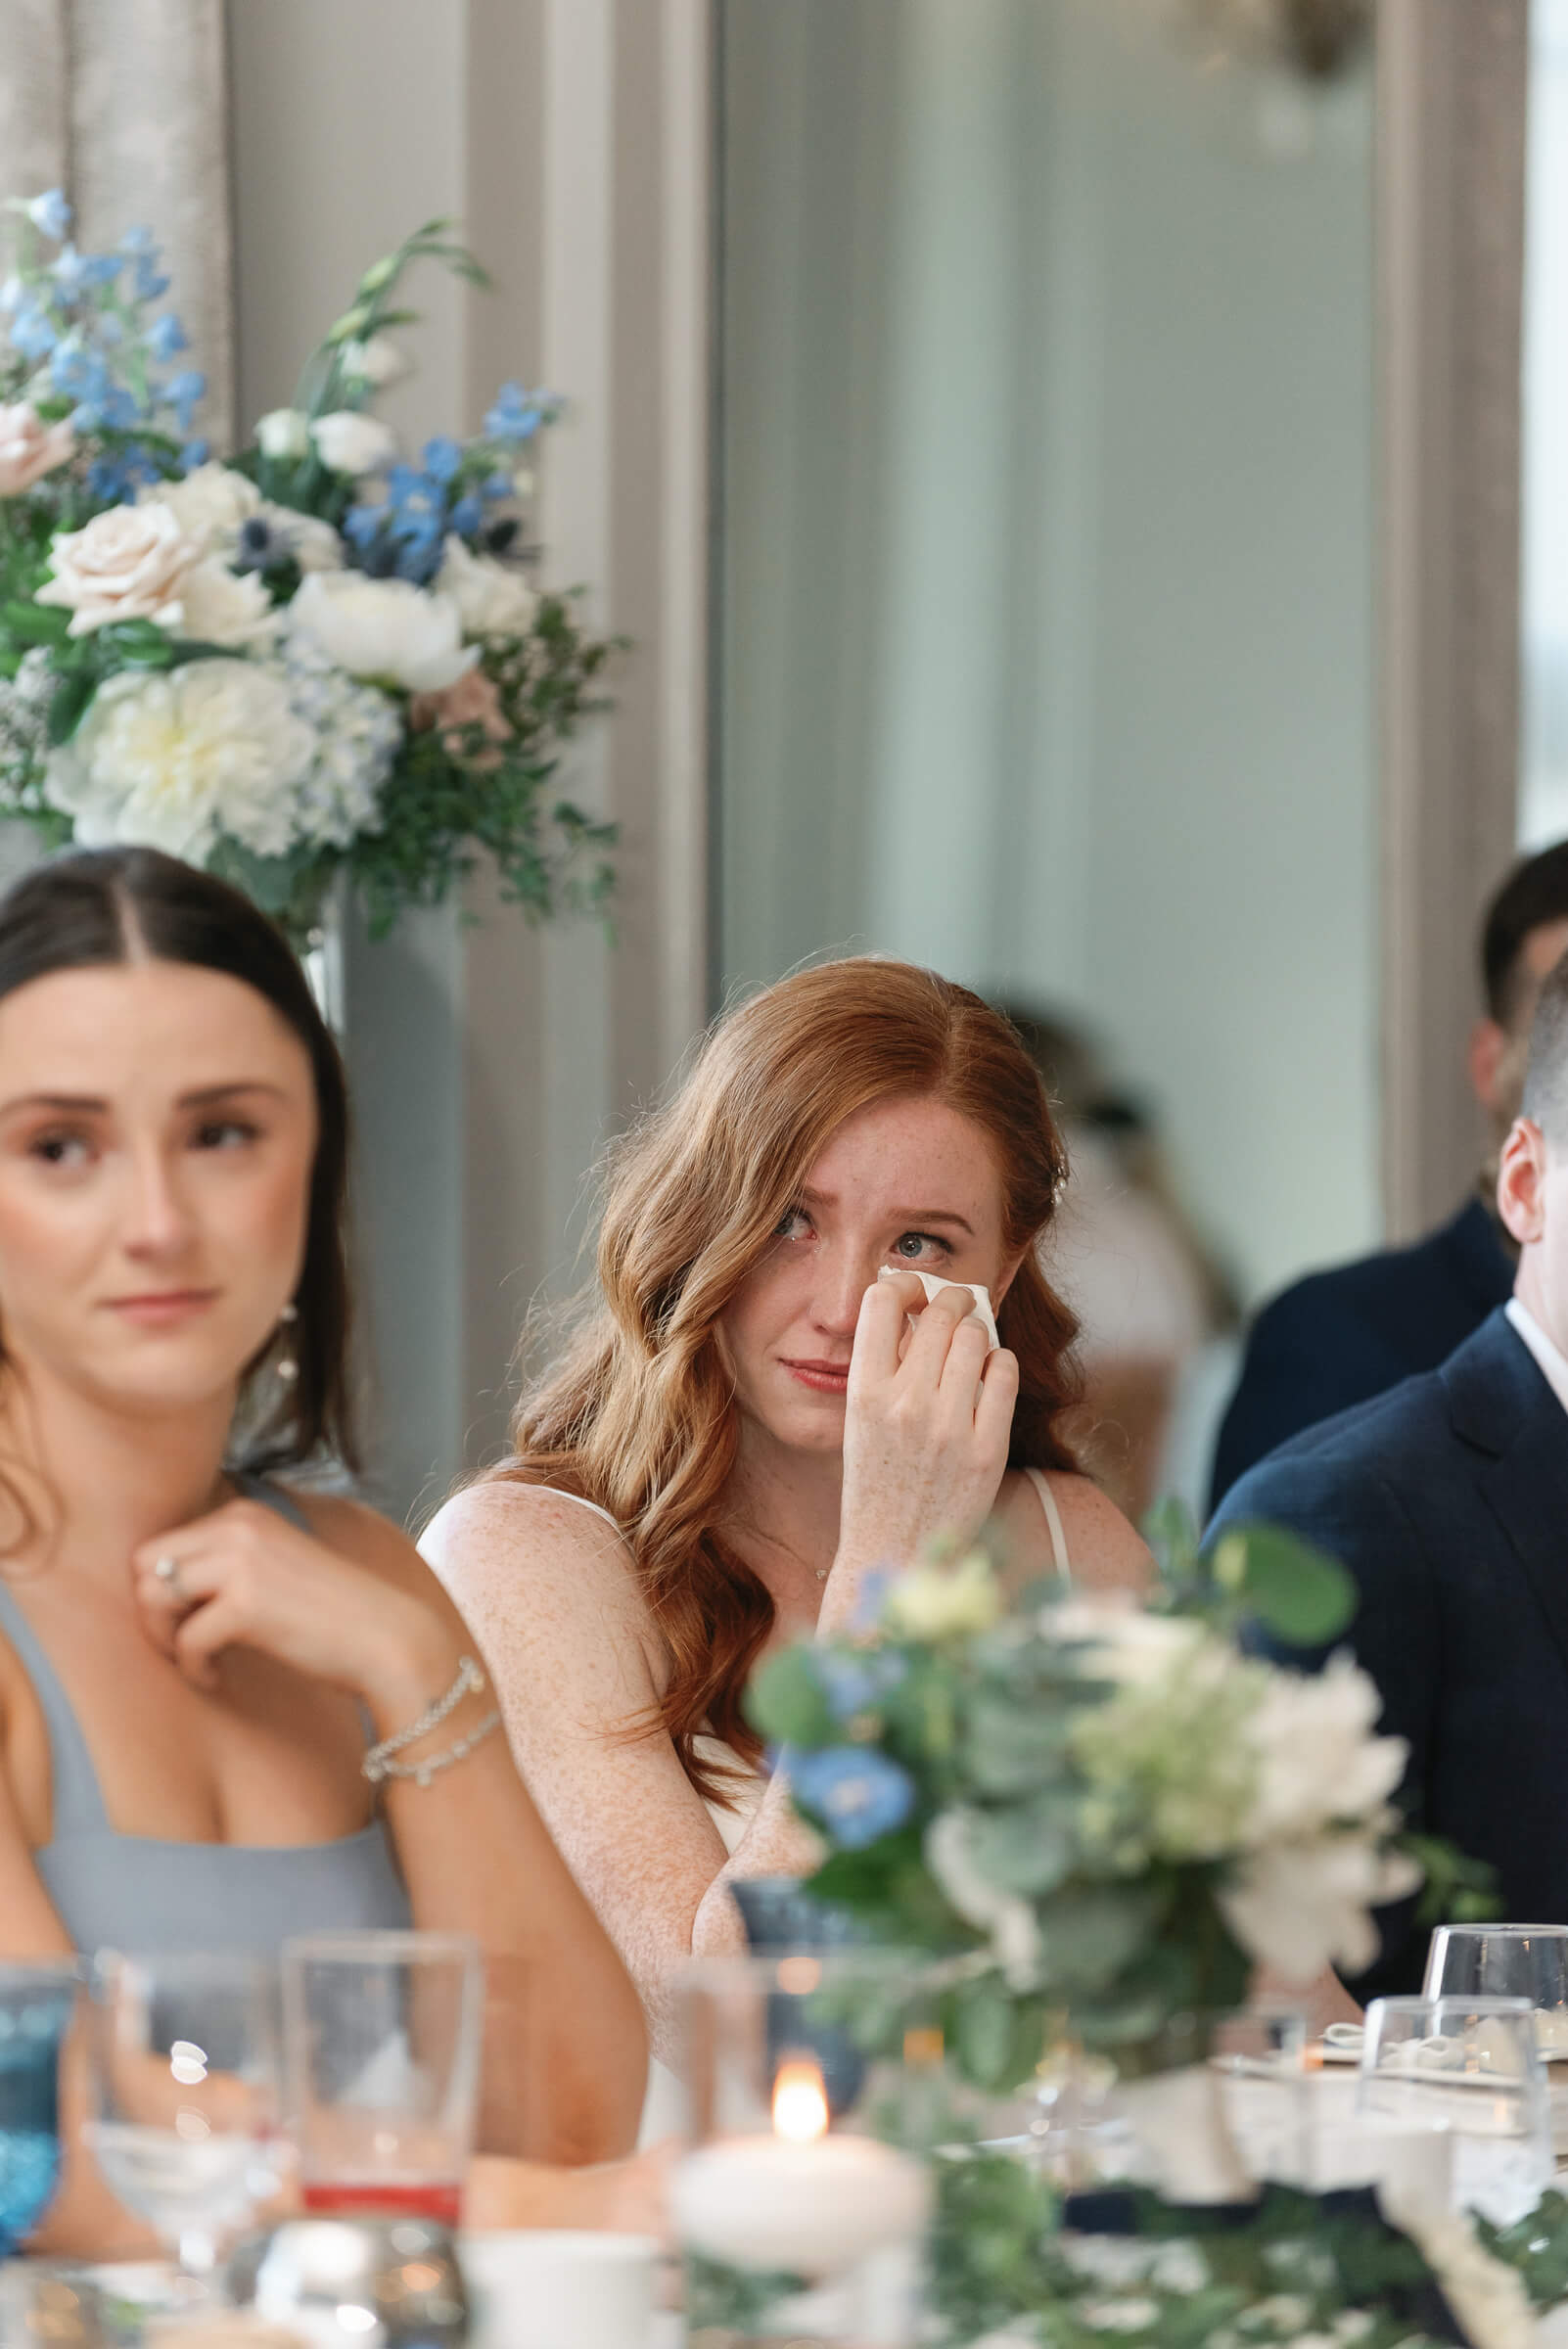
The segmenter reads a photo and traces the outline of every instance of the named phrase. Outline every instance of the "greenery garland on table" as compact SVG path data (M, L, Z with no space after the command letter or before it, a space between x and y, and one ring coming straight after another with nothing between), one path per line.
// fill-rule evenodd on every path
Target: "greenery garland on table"
M220 463L194 430L206 380L183 360L186 343L150 232L132 228L109 253L77 253L64 197L54 191L9 208L19 236L16 265L0 287L0 813L26 818L50 845L147 842L239 882L303 944L335 875L347 872L378 936L409 905L440 903L487 852L506 896L532 917L608 903L612 828L549 790L565 740L596 710L615 644L584 626L577 594L544 591L529 576L533 443L560 411L554 395L506 383L472 438L436 435L408 459L371 406L409 363L391 331L416 320L398 291L411 264L431 259L481 286L485 273L438 219L366 270L347 308L306 360L294 405L259 419L254 441Z

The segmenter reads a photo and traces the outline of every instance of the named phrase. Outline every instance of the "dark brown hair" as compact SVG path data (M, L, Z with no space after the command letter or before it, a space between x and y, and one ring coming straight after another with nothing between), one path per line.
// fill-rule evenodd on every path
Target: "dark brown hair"
M739 1708L747 1675L773 1624L773 1604L761 1582L727 1548L718 1532L721 1496L737 1451L736 1411L716 1327L733 1295L763 1256L822 1149L845 1120L875 1101L935 1098L971 1120L992 1150L1001 1189L1003 1248L1022 1261L997 1313L1001 1339L1018 1357L1021 1382L1011 1430L1013 1466L1074 1467L1057 1420L1079 1393L1069 1355L1078 1324L1042 1275L1034 1247L1051 1218L1067 1168L1040 1078L1009 1024L971 991L909 964L868 957L822 964L778 982L718 1022L675 1095L625 1138L612 1159L598 1248L598 1303L567 1358L522 1400L513 1423L516 1455L491 1475L569 1489L606 1510L623 1527L671 1663L658 1717L699 1791L722 1796L725 1782L693 1750L705 1728L749 1760L760 1748Z
M1481 960L1484 994L1491 1017L1501 1027L1510 1028L1523 1002L1521 954L1530 932L1568 919L1568 841L1557 843L1516 864L1501 883L1486 912L1481 944Z
M311 1062L319 1124L294 1337L300 1373L250 1438L243 1465L253 1468L295 1465L323 1451L356 1464L347 1363L350 1310L346 1232L348 1120L346 1085L341 1058L294 952L281 932L240 891L153 849L131 847L64 852L30 869L0 898L0 999L36 979L73 969L123 964L141 956L208 969L239 980L264 997L300 1039Z

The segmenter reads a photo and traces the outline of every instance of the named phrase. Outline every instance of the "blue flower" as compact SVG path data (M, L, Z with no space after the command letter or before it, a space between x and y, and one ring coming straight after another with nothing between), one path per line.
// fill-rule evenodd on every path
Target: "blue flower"
M71 242L63 246L52 266L51 273L62 296L69 300L78 295L86 282L87 256L79 254Z
M61 189L54 188L31 200L25 207L26 216L42 234L56 242L64 239L70 225L72 211Z
M422 451L422 459L426 473L436 482L444 484L454 477L462 461L462 448L456 439L448 436L438 436L427 440Z
M94 461L88 472L88 486L93 495L109 502L121 502L127 499L133 486L133 470L123 457L114 452L105 452Z
M451 506L447 519L447 528L465 538L474 536L482 526L484 518L484 502L477 496L471 493L460 498Z
M542 393L529 393L514 380L502 385L495 401L483 420L485 435L494 439L520 442L531 438L543 420L543 411L549 395Z
M376 541L389 509L382 505L357 504L348 510L342 525L343 531L351 545L361 552L365 551Z
M824 1650L815 1660L816 1677L835 1719L842 1723L872 1709L906 1676L907 1660L897 1652L872 1650L853 1657Z
M156 264L157 247L150 248L136 256L135 299L138 302L149 302L157 299L169 289L170 279L166 274L160 274Z
M155 358L167 361L189 346L188 339L179 318L171 312L159 317L147 332L145 338L147 346Z
M240 527L233 568L237 573L256 572L263 573L288 559L291 551L287 536L263 517L257 515L249 517Z
M511 475L498 471L487 477L481 484L480 494L487 500L501 500L511 498L515 492L515 485Z
M169 379L163 390L163 397L176 411L181 437L189 435L193 410L206 393L207 378L200 370L184 370Z
M117 277L122 266L122 257L115 254L102 254L81 257L81 281L84 286L93 287L108 285Z
M115 429L129 430L145 418L146 408L128 389L122 386L113 385L97 396L101 405L104 422Z
M395 506L425 486L425 477L419 470L405 461L398 461L391 467L386 476L387 498L390 504Z
M72 341L55 347L50 367L50 382L57 392L96 404L104 402L110 388L108 367L101 356Z
M30 302L18 311L10 330L10 341L16 351L25 359L36 360L48 355L55 347L59 338L57 328L40 306Z
M210 441L199 437L188 441L182 448L179 455L179 463L182 474L189 474L207 462L210 454Z
M805 1805L824 1822L839 1845L847 1849L862 1849L903 1822L914 1806L914 1784L906 1773L883 1754L868 1748L841 1745L807 1754L791 1754L787 1767L796 1792Z
M406 541L399 547L395 560L395 576L418 585L425 585L441 566L442 546L438 532L435 537Z
M119 249L123 253L136 257L154 253L158 250L151 228L143 224L133 226L125 231L119 241Z

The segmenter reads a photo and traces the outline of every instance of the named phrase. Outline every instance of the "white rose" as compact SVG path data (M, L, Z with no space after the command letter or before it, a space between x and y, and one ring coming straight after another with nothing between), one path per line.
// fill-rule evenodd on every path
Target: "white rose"
M279 618L260 576L254 574L235 575L219 558L210 557L194 566L184 576L181 593L183 616L178 632L191 640L236 648L260 645L275 636Z
M75 449L75 436L69 419L47 426L28 402L0 403L0 497L16 496L70 459Z
M155 502L142 506L116 506L98 514L80 531L56 534L50 556L55 576L35 592L38 603L66 606L73 611L68 633L77 637L113 622L145 618L177 627L181 620L180 587L198 554L166 503Z
M385 388L410 372L411 363L402 349L388 336L376 334L363 341L351 341L343 345L341 356L345 372L379 389Z
M984 1554L977 1551L960 1558L953 1567L920 1566L901 1575L891 1585L882 1612L882 1625L895 1635L927 1641L987 1631L1000 1618L1002 1602L995 1576Z
M332 471L355 478L385 468L395 452L395 438L390 429L380 421L351 410L343 410L318 418L309 425L309 433L321 461Z
M270 459L298 459L307 455L310 445L309 418L302 412L293 408L281 408L262 415L255 427L256 442L262 454Z
M1257 1797L1245 1830L1246 1843L1258 1844L1313 1834L1335 1820L1362 1819L1379 1813L1401 1779L1408 1749L1406 1740L1372 1734L1383 1705L1376 1684L1342 1651L1316 1676L1272 1670L1245 1732L1261 1763Z
M1121 1685L1151 1686L1193 1662L1209 1635L1202 1625L1192 1620L1147 1614L1131 1600L1103 1597L1049 1604L1040 1611L1039 1626L1047 1637L1085 1645L1088 1651L1080 1667L1086 1677L1107 1680Z
M539 599L519 571L492 558L473 553L462 538L452 533L445 540L443 565L435 581L438 591L450 595L460 611L465 635L480 638L527 636L533 624Z
M463 649L460 614L451 599L400 580L374 580L357 572L346 571L310 573L302 581L289 609L294 624L311 636L337 665L355 677L395 684L411 692L438 692L452 684L479 660L478 648Z
M1382 1855L1369 1837L1331 1835L1291 1843L1279 1843L1248 1856L1218 1902L1231 1933L1250 1956L1293 1985L1309 1983L1332 1963L1351 1975L1363 1971L1376 1958L1381 1943L1368 1910L1415 1890L1422 1871L1402 1855Z
M172 512L185 537L203 554L233 554L243 524L257 513L261 502L256 487L247 477L219 463L209 462L196 468L181 481L161 483L142 488L136 501L140 507L161 502Z
M250 661L216 658L159 672L121 671L100 687L74 736L50 755L45 773L45 797L74 820L75 838L86 847L140 842L200 864L223 833L261 855L282 853L293 839L294 789L315 754L315 733L294 712L286 686L274 672Z

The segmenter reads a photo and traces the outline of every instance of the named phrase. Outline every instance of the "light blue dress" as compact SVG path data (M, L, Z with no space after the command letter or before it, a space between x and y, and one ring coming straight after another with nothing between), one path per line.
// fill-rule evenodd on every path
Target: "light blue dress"
M51 1662L1 1574L0 1632L10 1641L38 1697L50 1740L53 1794L51 1842L33 1855L38 1873L78 1952L242 1948L271 1957L288 1936L309 1932L408 1925L411 1913L385 1824L379 1818L358 1833L324 1844L273 1847L180 1842L119 1833L113 1828L84 1734ZM303 1527L303 1516L289 1495L259 1479L235 1479L247 1495Z

